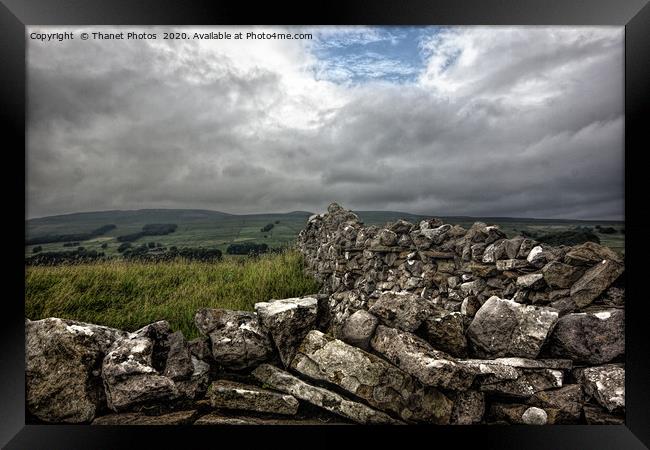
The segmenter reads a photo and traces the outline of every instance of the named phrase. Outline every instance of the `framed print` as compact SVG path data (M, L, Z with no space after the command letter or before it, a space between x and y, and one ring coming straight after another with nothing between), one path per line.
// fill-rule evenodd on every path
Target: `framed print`
M2 7L3 113L11 143L4 182L14 207L7 215L7 281L12 287L4 332L2 442L8 448L179 447L195 440L256 439L307 445L356 438L401 443L413 438L493 448L645 448L650 441L643 263L642 175L648 100L649 8L644 1L608 2L336 2L305 9L216 3L59 1L5 1Z

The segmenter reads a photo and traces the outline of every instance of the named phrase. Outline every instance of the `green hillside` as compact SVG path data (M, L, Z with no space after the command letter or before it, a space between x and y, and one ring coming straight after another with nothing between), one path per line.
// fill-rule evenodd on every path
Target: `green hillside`
M175 232L162 236L145 236L137 240L136 244L155 242L164 246L217 248L224 253L229 244L241 242L266 243L270 249L290 245L304 226L311 213L303 211L280 213L236 215L216 211L175 209L145 209L128 211L117 210L60 215L33 219L26 221L27 238L66 234L86 233L108 224L115 224L115 228L100 236L82 241L78 244L89 250L103 251L109 256L119 256L117 237L140 231L145 224L171 223L179 225ZM470 227L476 220L498 225L511 237L524 232L534 233L569 230L578 226L594 228L598 225L616 229L614 234L597 233L602 243L623 252L625 235L620 232L624 227L623 222L503 218L441 217L445 222ZM428 216L392 211L356 211L365 224L383 225L401 218L416 223ZM54 251L71 250L62 242L40 244L42 251ZM25 254L31 256L34 245L26 245ZM261 230L272 224L270 231Z

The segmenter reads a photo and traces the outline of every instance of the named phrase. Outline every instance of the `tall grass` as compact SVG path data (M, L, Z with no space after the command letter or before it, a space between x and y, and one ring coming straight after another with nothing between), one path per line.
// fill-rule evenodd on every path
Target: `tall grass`
M26 267L25 316L33 320L49 317L67 318L109 326L131 331L158 320L167 320L174 330L180 330L190 339L199 335L193 321L194 312L201 307L216 307L239 310L252 310L255 302L312 294L318 291L318 283L304 274L302 261L298 252L291 251L281 254L265 255L258 258L230 259L214 263L196 262L181 260L159 263L114 261L72 265Z

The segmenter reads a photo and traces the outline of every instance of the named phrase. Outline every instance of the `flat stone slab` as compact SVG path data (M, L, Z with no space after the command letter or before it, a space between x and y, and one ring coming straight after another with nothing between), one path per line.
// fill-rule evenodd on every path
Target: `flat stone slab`
M382 412L371 408L361 403L353 401L326 389L311 385L283 370L267 364L259 365L251 374L266 386L291 395L299 399L361 424L404 424L402 422L393 418Z
M468 388L473 382L476 371L464 365L457 363L453 357L441 351L436 350L424 340L410 333L379 325L371 343L372 349L406 372L414 376L425 385L439 387L452 390L463 390Z
M314 329L305 337L291 365L292 369L312 379L331 383L364 400L371 406L396 415L407 421L416 421L443 424L448 424L453 403L443 394L434 388L423 386L410 375L379 357L326 335Z
M293 415L297 413L299 402L291 395L281 393L249 385L226 380L219 380L212 383L209 388L207 395L210 401L211 406L215 408L251 411L266 413L271 413L287 415Z

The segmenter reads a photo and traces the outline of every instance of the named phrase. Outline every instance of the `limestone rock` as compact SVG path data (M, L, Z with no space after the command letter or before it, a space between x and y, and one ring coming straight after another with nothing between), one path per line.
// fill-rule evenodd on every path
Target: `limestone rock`
M603 364L623 355L625 349L624 310L610 309L592 313L576 313L568 314L560 318L549 338L549 351L553 356L569 358L579 363L596 364Z
M450 424L455 425L468 425L477 424L481 422L485 413L485 393L473 390L466 390L458 393L455 399Z
M606 259L587 270L584 274L571 288L570 294L572 299L578 307L584 307L590 304L602 293L623 273L624 269L623 265L611 259Z
M396 415L405 420L445 424L449 422L453 402L434 388L425 388L409 375L380 358L313 329L305 338L292 362L292 369L312 379L331 383L364 400L371 406Z
M409 292L384 292L380 296L369 308L369 312L378 318L385 325L411 332L415 331L433 311L433 305L430 301Z
M364 310L358 310L347 319L343 327L341 339L348 344L367 350L369 347L370 340L374 334L379 321L375 316Z
M256 314L242 311L232 311L221 309L200 309L195 316L195 322L200 332L210 337L213 357L216 362L222 366L231 369L238 370L252 367L271 358L273 354L273 348L267 333L260 327Z
M522 423L530 425L546 425L548 417L545 410L537 407L530 407L524 411L521 417Z
M624 417L620 415L611 414L604 410L602 407L594 405L584 405L583 411L586 423L590 425L624 425Z
M623 258L614 251L604 246L591 242L585 242L585 243L572 247L564 256L563 260L567 264L575 266L592 266L599 263L604 260L611 260L621 263Z
M558 370L546 369L541 370L525 371L514 380L501 380L494 378L489 378L480 382L480 390L487 393L496 394L517 398L527 399L538 392L550 389L558 388L563 386L563 372Z
M318 302L316 298L310 297L285 299L256 303L255 308L259 320L265 330L269 333L285 367L289 365L297 347L308 332L316 327L318 311Z
M212 383L208 390L208 397L212 407L222 409L227 409L253 411L263 413L271 413L289 415L293 415L297 413L299 402L291 395L285 394L264 389L253 386L226 380L219 380Z
M473 370L457 363L452 357L443 352L436 350L422 339L410 333L379 325L371 343L371 348L407 373L414 376L425 385L443 388L451 390L465 390L472 384L475 374Z
M166 402L177 398L179 394L172 380L162 375L154 366L154 359L160 356L155 354L156 347L166 347L160 342L165 342L164 336L156 334L162 328L158 325L148 326L116 341L104 359L102 367L102 378L104 383L108 405L113 411L120 412L130 409L135 409L158 402Z
M532 289L537 289L543 287L544 283L544 275L540 273L531 273L533 274L522 275L517 278L516 285L521 288Z
M467 341L465 336L463 315L461 306L461 312L437 311L435 315L429 316L425 321L425 330L426 340L435 348L456 356L462 357L467 355ZM467 313L468 303L465 303L465 313Z
M543 307L525 306L509 300L504 300L494 296L487 300L477 312L467 331L467 336L476 355L482 357L519 356L519 357L536 358L549 332L555 324L559 315L556 310Z
M537 406L546 410L554 409L558 411L554 423L561 424L574 424L579 422L583 408L584 398L580 384L570 384L557 389L542 391L535 393L528 402L531 405Z
M565 289L569 288L581 277L584 272L584 269L566 264L558 261L552 261L544 266L542 269L542 273L546 283L553 288Z
M25 328L26 388L26 406L30 413L46 422L58 422L77 423L90 422L105 403L104 392L100 376L102 360L112 343L127 333L115 329L69 320L53 318L34 321L28 321Z
M209 373L210 367L207 363L192 356L191 359L192 371L187 378L180 380L176 380L174 383L179 395L183 397L186 400L192 401L202 397L205 393L208 387L209 381Z
M585 393L596 400L602 406L610 412L618 412L624 410L625 406L625 369L619 365L609 364L607 365L576 369L573 372L575 377L581 384Z
M353 291L345 291L347 292L335 293L329 298L324 309L328 317L326 330L333 336L339 338L341 337L343 327L348 318L357 311L366 308L367 303L363 296Z
M294 396L294 397L361 424L396 424L402 423L382 412L373 409L361 403L350 400L336 393L323 388L311 385L284 371L268 364L262 364L255 369L252 374L257 380L275 390Z
M169 348L163 375L174 380L180 380L189 378L194 371L190 351L182 332L178 331L169 335L168 340Z

